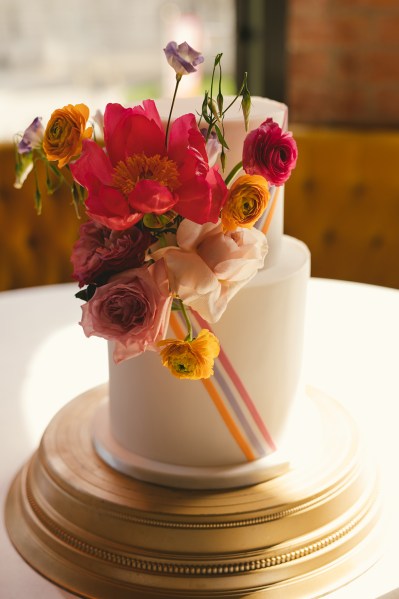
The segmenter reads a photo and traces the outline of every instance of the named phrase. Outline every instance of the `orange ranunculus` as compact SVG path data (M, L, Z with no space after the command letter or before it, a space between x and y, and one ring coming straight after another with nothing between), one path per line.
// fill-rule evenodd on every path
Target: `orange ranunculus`
M190 341L186 341L175 339L168 339L158 342L158 346L163 347L161 351L162 364L167 367L174 376L181 379L189 379L193 380L206 379L213 375L213 369L214 359L218 356L220 349L219 341L208 329L202 329L195 340Z
M78 104L74 106L70 104L62 108L55 110L52 114L45 130L43 141L43 149L49 161L58 161L58 167L61 168L70 162L72 158L78 156L82 150L82 140L86 138L90 138L92 134L92 127L86 128L86 124L89 117L89 108L84 104Z
M270 194L268 184L265 178L259 175L242 175L233 184L229 191L227 200L222 210L221 216L222 224L224 231L233 231L238 227L251 228L256 221L260 218L267 206Z

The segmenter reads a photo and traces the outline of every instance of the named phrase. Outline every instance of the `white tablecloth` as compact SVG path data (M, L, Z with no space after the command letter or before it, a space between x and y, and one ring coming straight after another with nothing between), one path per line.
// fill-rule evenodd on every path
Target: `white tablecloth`
M399 506L398 472L399 442L397 433L399 410L399 291L353 283L311 279L309 286L303 371L305 382L339 400L355 417L367 440L375 450L381 468L384 505L383 522L387 522L383 557L374 567L349 585L331 594L334 599L375 599L389 593L389 597L399 597L399 577L397 540L399 533ZM80 393L107 380L106 343L98 338L86 339L77 323L80 317L79 301L72 297L77 289L71 284L0 293L0 496L2 513L7 490L13 477L35 449L51 417L68 401ZM45 580L24 563L10 544L2 521L0 528L0 599L53 599L69 595Z

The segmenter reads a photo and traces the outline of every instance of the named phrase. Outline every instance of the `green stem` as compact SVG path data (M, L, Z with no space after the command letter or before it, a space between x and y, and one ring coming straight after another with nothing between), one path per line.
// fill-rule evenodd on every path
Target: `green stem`
M73 203L76 215L77 218L80 219L79 208L80 199L80 195L79 190L77 185L74 180L71 186L71 193L73 201Z
M163 248L167 245L164 233L164 231L161 231L163 232L159 235L158 240L161 248Z
M243 85L240 89L240 90L233 100L231 102L227 107L227 108L223 110L222 116L224 116L226 113L231 107L238 99L240 96L241 92L243 88Z
M244 80L238 92L235 97L231 102L223 111L221 116L224 116L226 113L237 100L239 98L243 91L245 87L246 83L246 77L244 77Z
M233 178L242 167L242 161L240 161L230 172L226 178L225 180L225 184L228 185Z
M210 92L210 96L209 100L212 106L213 96L213 90L214 78L217 64L221 65L220 64L220 56L222 55L218 55L215 59L211 78ZM208 129L206 139L207 142L208 140L210 135L213 127L216 122L216 118L213 118L211 123L208 125ZM220 87L220 82L219 84L219 89Z
M179 298L180 309L182 312L188 331L188 333L185 339L185 341L192 341L193 339L193 332L192 325L189 318L185 307L183 301Z
M39 216L40 215L42 211L42 207L41 194L39 184L38 176L36 168L36 164L34 162L33 172L34 170L35 184L35 204L36 212Z
M214 64L214 65L211 78L210 93L210 98L212 101L213 95L213 89L214 77L216 68L216 64Z
M168 119L166 130L165 139L165 146L167 146L168 139L168 135L170 124L172 114L178 89L182 75L176 74L176 83L174 93L172 100L172 102L169 114Z

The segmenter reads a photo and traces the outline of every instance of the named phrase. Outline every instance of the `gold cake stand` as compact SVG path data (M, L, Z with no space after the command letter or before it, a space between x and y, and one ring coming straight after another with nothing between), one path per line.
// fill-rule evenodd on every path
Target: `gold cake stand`
M362 445L356 426L339 404L315 390L309 394L310 402L317 419L318 435L307 434L296 461L288 472L264 483L240 489L208 491L174 489L141 482L117 472L103 462L92 447L91 422L107 391L103 386L79 396L58 413L46 430L39 448L14 481L9 493L6 506L6 522L11 540L24 559L40 573L58 585L82 597L109 598L246 597L284 599L320 596L346 583L366 570L376 559L379 514L377 476Z

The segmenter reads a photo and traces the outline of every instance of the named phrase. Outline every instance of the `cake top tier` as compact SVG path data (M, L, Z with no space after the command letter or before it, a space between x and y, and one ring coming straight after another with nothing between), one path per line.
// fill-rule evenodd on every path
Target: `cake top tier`
M251 98L251 109L249 119L248 132L245 129L242 108L241 110L240 98L234 103L225 115L224 123L225 138L230 150L226 153L226 165L225 172L228 173L242 158L242 152L243 144L246 134L250 131L256 128L268 118L272 118L283 130L287 130L288 112L287 106L276 101L261 97L256 96ZM177 98L173 110L172 119L176 118L184 114L191 113L198 114L201 109L203 97L199 97L181 98ZM155 101L162 120L167 121L172 100L163 98ZM228 106L233 100L234 96L226 96L224 99L224 106Z

